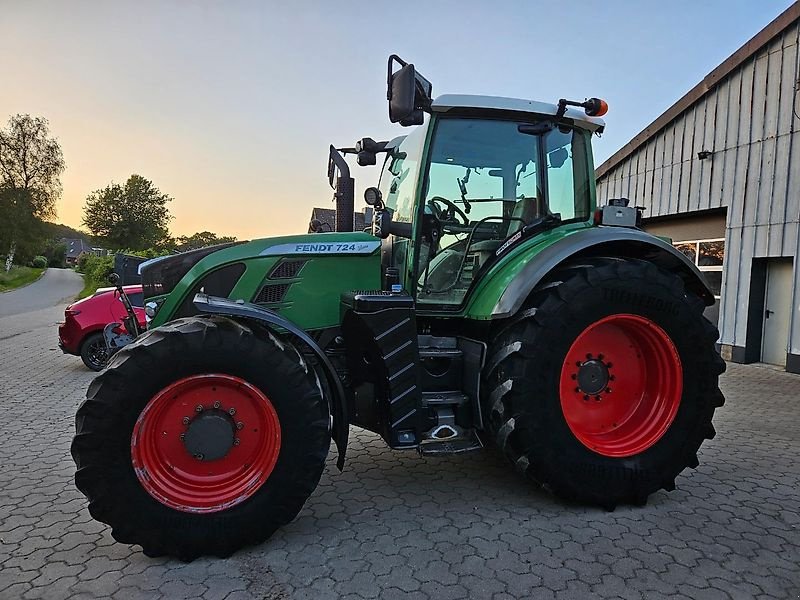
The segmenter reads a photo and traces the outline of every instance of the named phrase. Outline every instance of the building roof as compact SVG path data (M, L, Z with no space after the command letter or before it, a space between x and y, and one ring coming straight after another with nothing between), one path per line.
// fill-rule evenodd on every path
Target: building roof
M432 112L446 112L454 108L473 108L532 113L544 115L555 115L558 109L558 105L523 99L489 96L447 94L439 96L432 101L431 108ZM577 125L594 131L602 129L605 124L602 118L587 116L584 111L568 106L565 116L575 121Z
M61 241L66 247L67 251L66 254L66 258L76 258L85 252L92 252L92 246L83 240L78 238L73 239L65 238Z
M316 207L312 209L311 220L317 219L326 227L324 231L335 231L336 213L335 209ZM363 212L354 212L354 231L361 231L372 222L372 207L366 207ZM309 233L313 233L309 227Z
M687 93L624 146L598 167L595 172L596 179L600 179L678 117L696 102L716 87L730 74L751 57L800 18L800 2L795 2L774 20L730 56Z

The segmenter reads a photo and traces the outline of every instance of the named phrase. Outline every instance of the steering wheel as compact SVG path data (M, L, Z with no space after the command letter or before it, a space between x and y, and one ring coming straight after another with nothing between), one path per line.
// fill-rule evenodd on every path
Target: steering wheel
M470 221L466 214L453 202L445 198L438 196L434 196L428 200L428 203L431 207L437 219L441 221L453 221L456 214L460 217L464 226L468 226ZM443 210L435 203L440 202L447 206L447 209Z

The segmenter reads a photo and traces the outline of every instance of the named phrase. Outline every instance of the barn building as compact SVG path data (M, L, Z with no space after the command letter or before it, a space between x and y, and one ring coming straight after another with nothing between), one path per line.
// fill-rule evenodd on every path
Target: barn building
M749 41L596 170L599 205L613 198L630 198L631 204L645 207L644 228L657 235L668 236L703 271L718 300L706 313L720 325L720 350L725 359L740 363L763 362L781 366L791 372L800 373L800 270L797 259L800 242L800 57L798 42L800 34L800 2L795 3Z

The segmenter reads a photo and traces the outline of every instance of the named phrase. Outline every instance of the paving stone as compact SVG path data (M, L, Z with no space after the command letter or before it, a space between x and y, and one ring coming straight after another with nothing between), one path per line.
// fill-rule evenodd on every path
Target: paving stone
M238 552L228 559L203 558L188 564L167 558L150 559L138 547L115 543L107 526L92 519L72 481L74 467L69 452L75 412L94 374L85 370L79 358L57 352L55 326L64 309L51 309L0 319L0 404L16 417L0 424L0 598L95 599L205 598L209 600L374 599L434 600L535 598L542 599L628 598L635 600L687 598L749 600L754 598L795 599L800 595L800 452L800 377L759 366L730 365L721 383L728 400L714 418L718 436L701 447L699 468L680 474L675 493L655 493L646 507L621 507L610 513L595 508L565 504L521 480L496 450L437 459L388 450L377 435L353 428L345 471L338 473L333 452L319 486L295 521L262 545Z

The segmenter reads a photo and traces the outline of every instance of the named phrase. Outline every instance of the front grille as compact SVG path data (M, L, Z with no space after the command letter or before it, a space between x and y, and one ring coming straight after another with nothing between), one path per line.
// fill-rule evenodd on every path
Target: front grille
M291 285L292 284L278 284L276 285L267 285L263 286L255 298L254 303L263 304L277 303L282 301Z
M285 279L297 277L307 262L307 260L287 260L285 259L275 266L268 276L269 279Z

